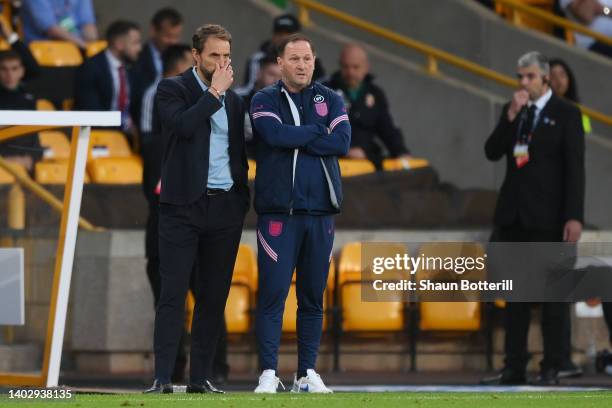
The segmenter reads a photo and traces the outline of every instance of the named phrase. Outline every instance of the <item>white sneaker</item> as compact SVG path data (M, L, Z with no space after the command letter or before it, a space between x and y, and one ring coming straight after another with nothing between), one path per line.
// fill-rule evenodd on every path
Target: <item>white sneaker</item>
M279 384L285 389L284 385L276 375L274 370L268 369L263 371L259 378L259 383L254 392L257 393L276 393Z
M298 381L297 374L294 378L293 388L291 392L296 393L302 392L315 393L333 393L333 391L325 386L319 374L312 369L308 369L306 377L301 377Z

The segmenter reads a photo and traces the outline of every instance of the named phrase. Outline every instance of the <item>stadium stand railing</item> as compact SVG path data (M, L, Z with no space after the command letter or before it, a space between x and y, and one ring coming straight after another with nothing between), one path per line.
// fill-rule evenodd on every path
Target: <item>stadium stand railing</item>
M384 39L418 52L426 57L426 72L433 76L442 75L439 66L439 62L443 62L480 77L514 89L518 86L516 79L432 46L397 33L393 31L313 0L293 0L299 10L299 17L303 25L307 26L311 24L310 10L317 12ZM520 10L536 14L546 14L549 19L554 19L560 24L564 24L572 30L587 34L585 27L553 15L549 16L546 12L523 5L511 0L496 0ZM577 104L584 114L605 125L612 126L612 117L596 110L583 105ZM607 39L605 43L609 44L611 40ZM594 38L600 39L600 35Z
M583 25L552 13L552 5L549 7L534 7L547 0L525 0L521 1L515 0L495 0L496 6L496 12L505 17L509 21L515 25L521 27L535 28L550 33L554 27L561 27L565 32L565 38L568 43L574 45L574 33L584 34L608 45L612 45L612 38L592 30ZM553 3L551 0L546 3ZM548 27L548 30L542 29Z

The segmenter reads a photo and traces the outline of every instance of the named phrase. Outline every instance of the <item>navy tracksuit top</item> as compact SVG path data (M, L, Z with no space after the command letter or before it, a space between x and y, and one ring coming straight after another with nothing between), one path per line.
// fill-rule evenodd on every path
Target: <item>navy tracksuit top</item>
M252 99L250 112L256 149L257 172L255 183L255 209L258 214L278 213L318 215L339 213L342 198L341 178L337 157L347 154L350 144L350 127L346 110L342 98L330 89L316 82L296 94L287 92L282 80L275 84L259 91ZM300 126L295 126L294 115L299 115ZM287 94L292 99L295 109L293 113Z

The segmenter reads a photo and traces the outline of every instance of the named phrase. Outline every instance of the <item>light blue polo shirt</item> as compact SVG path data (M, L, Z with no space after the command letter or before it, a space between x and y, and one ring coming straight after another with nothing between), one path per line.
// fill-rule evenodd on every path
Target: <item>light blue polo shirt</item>
M233 185L233 181L230 170L228 120L227 112L224 102L225 93L219 98L223 106L212 115L210 119L211 123L211 128L209 158L209 168L207 184L206 188L229 190ZM195 66L192 71L196 79L203 91L207 91L208 88L198 75Z

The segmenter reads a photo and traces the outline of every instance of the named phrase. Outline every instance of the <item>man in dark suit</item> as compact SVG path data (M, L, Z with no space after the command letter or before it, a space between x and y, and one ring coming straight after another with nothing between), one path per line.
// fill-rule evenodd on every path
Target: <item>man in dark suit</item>
M116 21L109 26L106 35L108 48L89 59L77 70L75 86L75 110L81 110L102 111L117 110L121 111L121 129L129 135L139 119L140 99L141 92L138 78L131 66L137 59L142 48L140 28L135 23L127 21Z
M137 71L139 75L143 92L147 90L154 82L162 77L163 66L162 55L169 46L179 44L183 29L183 19L179 12L172 8L162 8L154 14L151 21L149 41L144 46L136 64Z
M148 391L168 393L173 391L170 379L182 330L185 300L192 268L197 258L199 266L196 282L196 301L192 326L189 393L219 392L210 381L217 340L222 326L225 306L230 286L245 215L249 206L249 192L247 182L248 167L244 143L244 109L240 97L229 89L233 81L233 70L230 64L231 34L220 25L204 25L194 33L192 54L197 65L179 76L162 80L158 86L156 102L163 144L160 205L159 212L159 239L161 291L156 313L155 330L155 383Z
M577 242L581 234L583 222L585 179L584 148L584 135L580 112L576 106L553 95L548 83L550 67L547 58L537 52L529 52L518 60L519 89L514 93L512 101L504 106L500 120L485 145L486 157L493 162L506 157L506 176L500 191L494 218L494 240L505 242ZM526 382L526 366L529 359L527 343L531 303L508 302L506 307L505 366L497 376L484 379L485 384L520 384ZM542 385L554 384L558 382L557 374L563 361L562 339L565 325L569 318L569 305L565 303L542 303L542 324L544 356L536 383Z
M343 49L340 58L340 70L333 74L329 81L323 84L336 91L343 97L347 108L352 131L351 140L351 147L346 157L356 159L369 159L378 169L382 169L383 153L380 141L385 146L391 157L410 159L410 153L404 142L401 130L395 126L390 111L388 101L384 92L374 81L374 77L370 72L370 63L365 49L359 44L347 44Z

